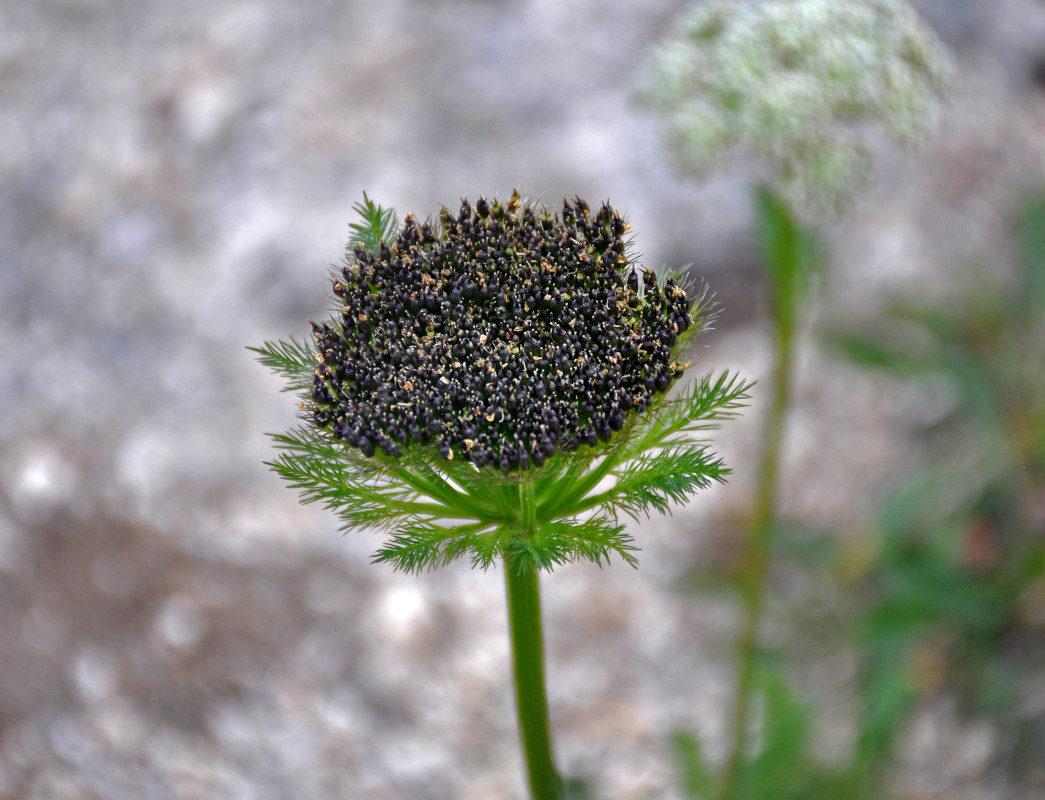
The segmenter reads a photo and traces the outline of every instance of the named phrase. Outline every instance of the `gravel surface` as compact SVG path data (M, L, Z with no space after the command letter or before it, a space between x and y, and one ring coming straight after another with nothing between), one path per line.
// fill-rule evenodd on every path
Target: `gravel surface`
M333 519L297 501L260 463L273 452L263 432L283 430L294 419L294 403L243 348L265 339L301 333L327 307L325 270L342 250L351 207L364 190L384 204L425 213L461 197L520 189L551 203L574 193L628 210L647 264L693 264L723 299L724 311L703 364L761 377L766 359L757 268L747 239L748 185L734 172L697 186L673 180L658 145L656 124L629 104L630 71L683 4L468 0L432 3L38 0L0 5L0 522L0 798L71 799L522 798L509 680L501 575L453 568L417 579L368 565L374 539L338 536ZM760 395L753 410L718 438L737 478L676 515L641 527L642 569L569 567L545 580L550 692L560 760L568 773L591 776L599 798L676 798L668 740L676 726L700 732L713 759L723 756L734 610L727 598L695 598L679 586L693 563L730 559L736 548L724 534L748 506ZM898 285L946 297L960 264L1003 263L1012 207L1045 173L1045 4L1031 0L927 0L917 4L959 54L960 78L939 139L919 156L883 151L878 185L828 234L832 261L820 323L871 314ZM910 433L926 423L923 396L897 397L812 346L801 368L784 497L791 514L842 530L869 507L897 464L917 461ZM915 797L1022 797L1020 788L991 782L992 732L942 707L918 717L899 780Z

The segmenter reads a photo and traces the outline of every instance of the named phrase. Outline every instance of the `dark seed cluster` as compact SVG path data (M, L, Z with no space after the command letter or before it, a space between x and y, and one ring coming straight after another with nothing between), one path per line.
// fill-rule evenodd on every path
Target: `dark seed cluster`
M633 265L626 256L624 235L628 227L607 203L594 213L584 201L565 202L560 215L522 201L516 192L509 201L463 201L457 214L443 208L438 221L419 224L409 215L396 241L374 253L357 248L332 288L342 306L340 320L312 326L318 349L312 397L315 422L369 457L379 451L397 458L407 446L434 444L441 456L510 471L540 466L557 451L596 445L624 426L627 414L645 409L657 393L664 393L682 371L671 355L678 335L691 324L687 294L672 279L659 287L654 272Z

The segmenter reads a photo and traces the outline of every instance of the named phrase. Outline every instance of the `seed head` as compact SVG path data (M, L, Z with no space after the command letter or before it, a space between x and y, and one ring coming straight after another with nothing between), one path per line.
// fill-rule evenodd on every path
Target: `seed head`
M355 247L332 287L340 312L334 320L313 327L316 365L311 395L313 421L365 455L401 456L407 447L434 447L441 457L508 472L542 466L553 455L609 441L631 415L644 410L683 373L675 358L678 335L691 326L691 301L674 279L659 282L653 272L630 261L624 237L628 227L608 203L594 212L581 198L564 202L560 215L526 202L515 192L507 202L480 197L474 206L465 199L456 214L444 207L436 219L420 223L409 214L395 241L370 249Z

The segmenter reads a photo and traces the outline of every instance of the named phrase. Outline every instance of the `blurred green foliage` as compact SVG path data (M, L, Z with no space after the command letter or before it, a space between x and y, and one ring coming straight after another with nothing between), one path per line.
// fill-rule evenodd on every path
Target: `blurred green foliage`
M817 761L812 742L813 709L789 685L780 659L760 642L759 631L767 600L773 602L769 571L771 560L786 555L824 564L824 548L798 535L776 517L777 476L792 381L796 330L822 259L814 234L799 223L785 201L770 189L761 189L756 196L756 237L762 254L770 303L769 314L773 332L774 352L768 392L770 396L762 435L755 505L743 539L738 565L723 576L700 574L694 580L698 589L733 589L743 601L744 620L738 642L736 691L732 718L733 740L723 769L714 769L704 756L699 740L688 732L676 732L673 741L682 789L689 800L856 800L876 798L874 786L854 762L828 766Z
M1007 286L981 285L963 301L942 309L911 302L899 303L875 331L838 336L835 341L854 362L909 380L932 380L948 389L949 411L926 436L934 455L923 473L905 478L902 488L883 504L877 518L878 552L861 585L860 643L864 664L862 687L865 715L859 747L865 761L887 757L900 724L917 701L940 691L956 694L965 713L993 719L1002 737L999 759L1015 776L1045 765L1045 713L1029 704L1032 682L1045 672L1045 252L1045 195L1028 202L1019 225L1020 266Z
M942 410L920 436L928 457L917 473L896 477L898 487L864 526L872 540L855 575L846 548L796 522L773 520L770 557L831 581L847 601L832 609L833 619L817 635L826 640L837 632L858 658L856 735L849 754L828 764L816 756L811 741L815 705L790 686L782 666L788 654L759 652L753 690L757 733L741 761L738 796L748 800L880 800L889 796L888 777L900 734L921 703L943 694L954 699L965 717L990 721L1000 735L990 768L1014 781L1045 781L1045 709L1033 698L1045 679L1045 192L1026 203L1017 228L1017 268L985 275L963 299L941 306L910 300L895 303L884 317L860 331L834 335L830 340L853 362L925 391L925 401ZM720 800L724 794L722 772L709 764L695 735L677 731L673 740L681 790L688 800ZM741 576L703 566L686 583L698 591L743 590ZM765 249L797 252L797 241L783 242L780 232L766 226L758 232ZM778 335L790 335L790 324L777 313Z
M876 789L862 774L848 764L838 767L820 763L813 752L811 740L812 707L793 691L779 668L761 663L755 693L762 700L759 745L742 761L736 792L745 800L872 800L880 797ZM714 800L721 797L726 789L724 779L718 776L705 757L698 739L690 733L681 731L674 734L673 742L683 796L689 800Z
M821 269L822 261L817 240L811 231L800 223L782 198L769 188L763 187L756 193L756 221L755 234L763 260L772 305L770 314L778 340L791 340L803 303L815 275Z

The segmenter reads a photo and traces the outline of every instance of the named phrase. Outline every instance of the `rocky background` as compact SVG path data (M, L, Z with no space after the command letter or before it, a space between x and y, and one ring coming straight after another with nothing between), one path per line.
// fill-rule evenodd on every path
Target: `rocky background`
M521 190L553 204L574 193L628 210L646 264L687 264L719 294L724 310L698 370L727 367L761 378L767 354L758 266L749 238L749 176L728 172L699 185L674 179L659 146L656 122L634 107L627 86L634 68L685 5L674 0L632 3L586 0L308 1L3 0L0 17L0 797L42 800L355 798L361 800L476 800L523 797L510 688L501 575L452 568L417 579L368 564L375 539L339 536L331 516L305 507L261 464L273 451L263 432L287 428L296 408L244 346L306 330L327 309L326 267L340 257L352 208L364 189L382 204L424 215L461 197ZM920 458L909 433L933 413L917 396L899 396L814 346L817 324L875 313L897 289L944 299L961 288L969 266L1010 264L1012 217L1021 197L1045 181L1045 4L1036 0L925 0L916 5L957 54L960 74L937 140L917 155L883 149L877 182L843 220L825 230L832 263L801 371L783 494L789 514L838 531L868 511L902 465ZM551 706L563 770L590 777L599 798L677 798L668 739L679 726L700 733L713 759L724 754L735 607L679 588L687 568L731 548L716 532L745 513L762 400L757 390L751 410L717 437L737 475L684 510L640 527L643 569L568 567L544 580ZM943 707L929 716L907 747L901 783L916 797L1037 798L1041 788L997 784L991 772L992 730L960 723ZM827 703L820 727L826 759L847 735L844 687L853 669L845 653L827 653L812 675Z

